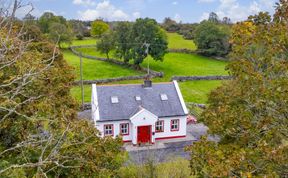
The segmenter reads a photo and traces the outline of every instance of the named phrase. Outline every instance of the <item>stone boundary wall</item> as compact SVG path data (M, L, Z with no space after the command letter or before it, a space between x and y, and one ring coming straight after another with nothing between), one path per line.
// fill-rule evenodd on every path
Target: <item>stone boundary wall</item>
M192 50L184 48L182 49L168 49L169 52L173 53L177 53L192 54L196 54L198 53L194 50Z
M181 82L186 81L191 81L206 80L228 80L232 79L232 76L174 76L170 79L172 80L176 80Z
M84 80L83 83L84 85L99 84L111 83L113 82L129 80L135 80L144 79L148 78L148 75L139 75L135 76L130 76L114 78L101 79L93 80ZM158 75L151 75L150 78L161 77L163 76L160 74ZM77 81L72 84L76 85L80 85L81 83L81 81Z
M80 57L88 58L88 59L104 61L109 62L114 64L128 67L136 69L136 66L134 65L125 63L119 60L113 59L109 59L100 57L92 56L85 54L82 53L77 51L76 49L79 48L95 48L95 45L82 45L80 46L71 46L70 49L74 54ZM156 71L150 69L149 72L152 77L163 77L165 73ZM148 72L148 69L146 68L141 67L141 68L137 70L139 70L143 72ZM144 77L142 76L137 76L140 77ZM132 77L137 77L135 76L134 76ZM119 80L118 80L116 81L121 81Z
M187 107L191 106L195 106L201 108L202 109L206 109L206 104L202 104L190 102L186 102Z

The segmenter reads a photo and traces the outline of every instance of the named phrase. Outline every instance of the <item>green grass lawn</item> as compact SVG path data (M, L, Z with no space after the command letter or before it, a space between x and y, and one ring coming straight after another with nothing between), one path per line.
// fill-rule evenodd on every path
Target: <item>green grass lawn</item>
M203 103L203 104L207 102L209 93L211 92L211 90L215 89L221 85L223 81L188 81L186 82L179 82L179 85L183 96L185 101L186 102Z
M82 54L85 54L93 56L101 57L106 58L106 54L103 54L96 50L96 48L76 48L75 50L79 52L82 52ZM113 56L111 51L111 54L109 54L110 58L114 57Z
M165 55L164 60L163 62L159 61L156 61L152 59L149 59L150 63L150 68L157 71L163 71L165 75L163 79L160 81L168 81L170 80L172 76L178 75L182 76L183 75L194 75L198 76L215 75L227 75L227 71L225 71L225 67L228 63L221 61L219 61L205 57L194 54L193 54L170 53ZM148 59L146 59L141 66L146 67L148 66Z
M134 70L129 68L123 67L118 65L105 62L96 60L94 60L83 58L83 79L88 80L103 79L108 78L112 78L124 76L138 75L143 73ZM80 61L78 56L74 55L71 51L67 50L63 50L64 57L68 62L71 66L75 67L75 71L77 76L77 80L79 80L80 76Z
M70 45L65 43L63 45L62 43L62 48L69 48L67 47L72 46L87 45L91 45L95 44L96 46L97 39L91 37L89 38L85 38L82 40L73 40L71 44Z
M182 36L177 33L167 33L168 39L168 45L169 49L183 49L183 48L192 50L196 50L197 48L195 44L192 40L185 40Z

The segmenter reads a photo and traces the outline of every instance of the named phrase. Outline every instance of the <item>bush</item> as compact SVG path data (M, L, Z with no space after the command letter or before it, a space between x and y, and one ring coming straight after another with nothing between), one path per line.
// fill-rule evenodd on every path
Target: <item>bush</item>
M77 34L76 36L77 40L83 40L84 36L80 34Z
M138 165L132 164L121 168L118 173L119 177L124 178L132 178L145 177L166 178L186 178L190 177L189 161L182 158L172 158L171 161L164 163L157 164L151 160L146 163L146 164L142 165Z

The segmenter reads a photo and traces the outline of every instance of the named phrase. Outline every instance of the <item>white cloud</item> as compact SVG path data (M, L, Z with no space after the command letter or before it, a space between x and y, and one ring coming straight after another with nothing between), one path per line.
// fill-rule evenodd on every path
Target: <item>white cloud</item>
M249 15L253 15L258 13L261 11L267 11L272 12L273 10L273 4L274 2L270 0L256 0L250 1L250 3L246 5L241 5L239 0L218 0L220 1L220 5L218 7L216 11L216 13L219 17L221 19L224 17L229 17L234 22L246 20ZM208 19L210 13L204 12L200 18L200 21L207 19ZM203 0L206 1L210 1L208 0Z
M174 20L178 23L181 22L181 16L179 14L175 14L174 18L172 19Z
M141 17L141 13L139 12L134 12L132 15L134 19L140 18Z
M97 5L95 4L97 3L92 0L73 0L73 4L79 5L83 5L92 6Z
M118 9L107 0L104 0L104 1L97 4L96 5L95 9L88 9L84 11L80 11L78 12L80 20L94 20L98 18L103 18L106 20L112 21L117 20L129 20L129 15L122 11L123 10Z
M199 3L208 3L215 2L215 0L198 0Z
M174 1L173 3L172 1L172 5L178 5L178 1Z
M204 20L207 20L209 17L209 13L208 12L204 12L200 18L199 20L200 22Z

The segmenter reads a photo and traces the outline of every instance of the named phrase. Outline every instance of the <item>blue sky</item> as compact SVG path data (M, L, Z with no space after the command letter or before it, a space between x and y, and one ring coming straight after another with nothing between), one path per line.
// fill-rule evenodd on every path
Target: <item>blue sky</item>
M188 22L198 22L208 17L209 12L216 12L221 18L228 15L234 22L237 21L246 19L250 14L254 14L260 11L267 11L273 14L273 7L276 1L277 0L30 0L34 6L35 9L32 14L39 16L46 11L51 11L58 15L61 15L69 19L93 20L100 17L106 20L134 20L139 17L150 17L155 19L160 22L166 17L171 17L177 21ZM25 7L19 14L24 14L24 11L28 11Z

